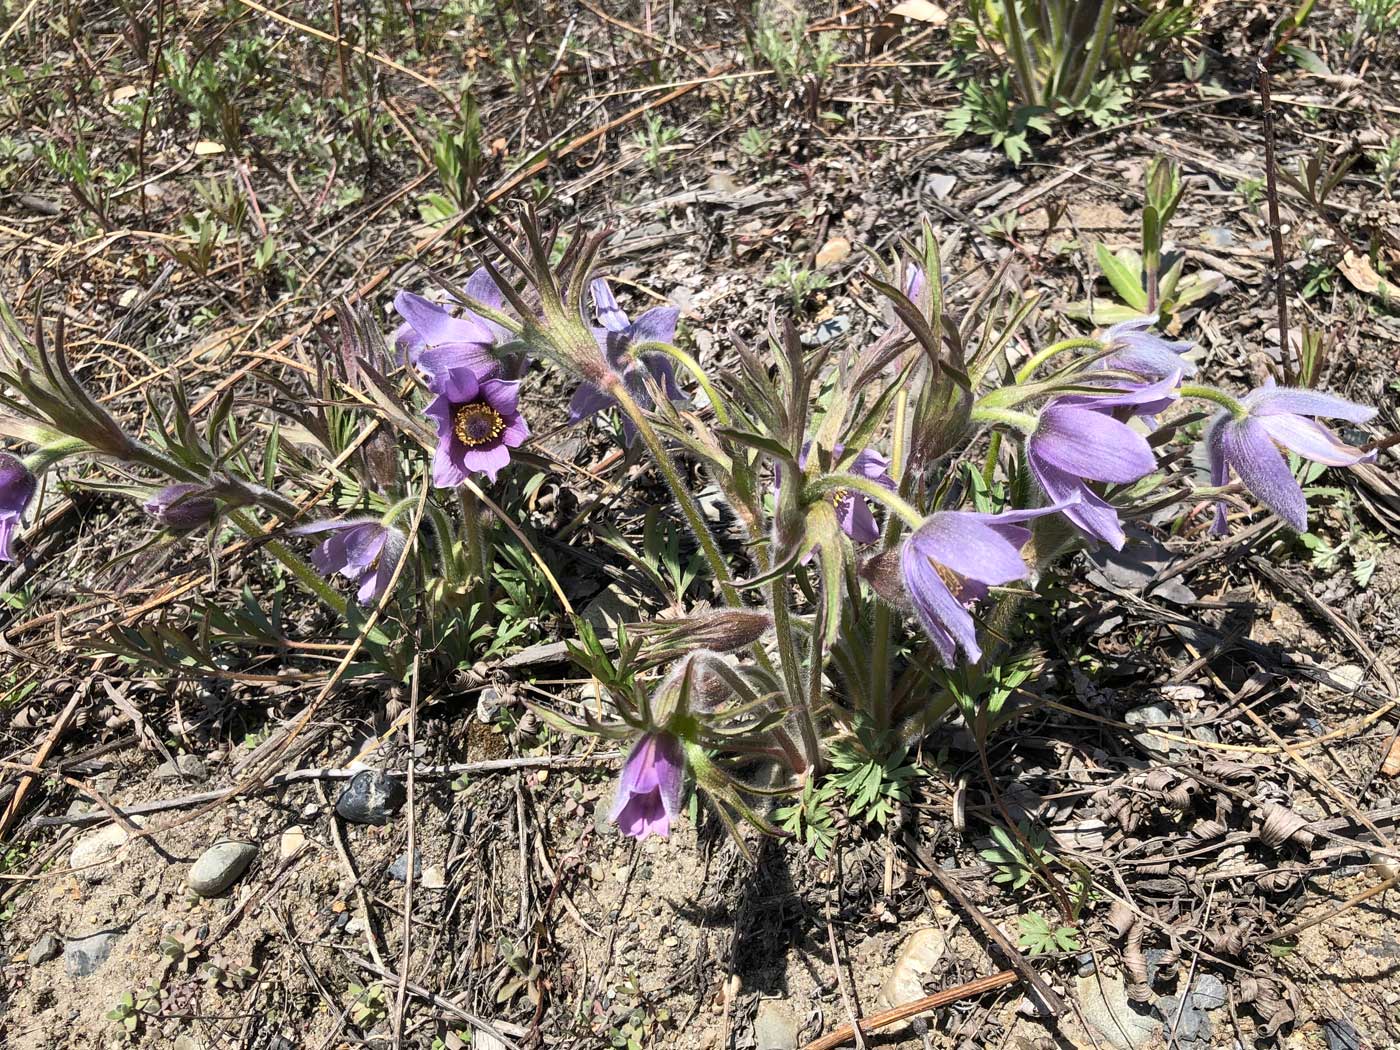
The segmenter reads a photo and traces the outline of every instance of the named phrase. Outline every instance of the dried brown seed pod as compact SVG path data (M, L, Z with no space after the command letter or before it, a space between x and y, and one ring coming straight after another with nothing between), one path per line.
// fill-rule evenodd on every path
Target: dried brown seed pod
M1145 778L1144 785L1148 790L1161 792L1166 790L1178 779L1174 771L1158 768L1149 772Z
M1264 891L1270 893L1280 893L1288 891L1296 887L1303 877L1303 870L1301 865L1295 864L1286 864L1276 869L1265 873L1257 877L1255 884Z
M1197 821L1190 829L1191 836L1201 841L1210 841L1224 836L1228 829L1220 820L1203 819Z

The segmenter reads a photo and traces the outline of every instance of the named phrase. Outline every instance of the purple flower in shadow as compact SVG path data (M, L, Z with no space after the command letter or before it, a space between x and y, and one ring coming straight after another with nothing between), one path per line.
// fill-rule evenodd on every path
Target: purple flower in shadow
M27 508L37 489L37 480L20 459L9 453L0 452L0 562L14 562L11 544L13 535L19 524L22 515Z
M1125 537L1116 508L1090 489L1088 481L1130 484L1156 469L1156 459L1145 437L1112 415L1119 408L1133 409L1175 399L1180 377L1176 372L1155 383L1098 396L1081 395L1052 399L1041 411L1037 427L1026 441L1027 462L1033 476L1053 504L1068 504L1064 512L1077 527L1090 536L1121 550Z
M649 342L672 343L680 311L673 307L652 307L631 322L621 309L605 280L597 278L590 286L597 315L602 327L593 330L609 368L623 381L634 400L645 410L655 406L645 378L649 374L669 401L681 400L684 396L676 383L674 365L670 358L661 353L641 353L638 361L632 347ZM593 383L584 382L576 390L569 404L568 423L575 424L616 405L615 399ZM636 437L636 428L629 418L624 417L622 423L625 446L631 447Z
M1030 530L1020 523L1038 517L1072 509L1072 502L1048 507L995 514L961 511L944 511L931 514L900 548L900 571L903 587L920 622L945 666L954 667L959 650L967 662L976 663L982 656L975 625L967 606L986 597L990 587L1025 578L1030 573L1019 551L1030 538Z
M671 822L679 813L685 763L684 752L679 740L669 732L653 731L642 736L631 749L621 774L609 819L617 824L623 834L641 840L652 834L668 837Z
M194 483L175 483L162 488L143 503L143 510L162 526L179 530L195 528L212 520L218 511L218 501L208 495L204 486Z
M376 518L365 517L338 521L324 521L297 527L290 530L295 535L330 534L312 551L311 562L326 577L337 573L358 584L357 599L361 605L367 605L379 599L386 589L405 548L407 536L398 529L384 525Z
M434 484L440 488L457 487L472 473L485 473L492 482L510 461L510 449L520 446L531 434L518 406L519 382L491 378L480 379L470 368L458 367L430 376L430 387L437 396L424 411L435 422L438 441L432 466Z
M1288 449L1305 459L1333 467L1373 461L1377 455L1345 444L1337 435L1311 417L1336 418L1360 424L1375 416L1376 409L1317 391L1277 387L1271 381L1240 399L1245 413L1240 419L1222 411L1209 425L1205 438L1212 485L1226 485L1232 469L1246 489L1260 502L1299 533L1307 531L1307 508L1305 496L1279 448ZM1226 531L1224 502L1217 502L1213 531L1218 535Z
M879 538L879 528L871 510L867 497L843 488L831 494L841 528L854 542L870 543ZM889 458L871 449L863 449L846 468L846 472L874 481L893 491L896 485L889 473ZM811 443L803 445L798 461L799 466L805 469ZM838 461L844 453L844 446L838 443L832 449L832 461Z

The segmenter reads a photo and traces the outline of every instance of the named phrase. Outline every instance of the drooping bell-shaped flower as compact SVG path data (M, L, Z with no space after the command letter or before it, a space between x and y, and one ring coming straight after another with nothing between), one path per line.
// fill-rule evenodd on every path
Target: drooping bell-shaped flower
M632 398L645 410L655 406L645 378L648 373L669 401L681 400L683 395L676 382L674 365L670 358L660 353L635 353L634 348L649 342L672 343L680 311L673 307L652 307L631 322L619 306L606 281L598 278L590 286L596 314L601 326L592 329L608 367L625 385ZM570 402L568 420L570 424L576 424L616 405L615 399L593 382L584 381L576 390ZM636 437L636 426L624 415L623 424L624 443L630 448Z
M291 532L297 535L330 534L312 551L311 562L323 574L329 576L338 573L358 585L357 598L361 605L367 605L379 599L387 588L406 545L406 536L400 529L384 525L378 518L365 517L345 520L319 522L293 528Z
M1132 483L1156 469L1156 459L1145 437L1112 415L1116 409L1173 400L1180 376L1174 373L1155 383L1101 395L1054 398L1041 410L1037 427L1026 441L1027 462L1033 476L1053 503L1068 503L1064 513L1085 533L1120 550L1126 539L1116 509L1092 490L1087 482Z
M1115 324L1106 330L1101 337L1103 344L1112 352L1100 362L1102 366L1147 377L1162 378L1172 375L1194 376L1197 370L1196 365L1183 356L1192 349L1193 343L1167 340L1151 329L1157 319L1151 316L1144 316Z
M394 298L394 309L404 320L395 333L395 344L406 359L430 376L458 367L471 368L480 378L504 372L506 378L515 378L523 371L524 359L502 361L500 350L514 339L512 333L497 323L464 307L457 315L448 308L409 291L400 291ZM465 296L484 306L503 312L509 311L500 288L485 268L478 268L468 279L463 289Z
M195 483L176 483L163 487L142 503L143 510L161 525L176 530L191 529L207 523L213 519L219 508L218 501L209 495L205 487Z
M982 658L975 623L967 608L988 595L989 588L1027 577L1030 572L1019 551L1030 538L1030 530L1021 523L1030 519L1072 509L1072 504L1066 503L1048 507L995 514L963 511L937 511L906 539L900 554L900 574L905 593L945 667L954 667L959 651L967 662L974 663Z
M6 452L0 452L0 562L13 562L14 558L11 545L13 536L25 511L37 490L37 479L18 457Z
M1336 396L1312 390L1276 387L1271 381L1240 399L1244 414L1237 418L1227 411L1216 416L1207 429L1206 444L1213 485L1226 485L1232 470L1248 492L1298 532L1307 531L1307 508L1305 496L1280 449L1288 449L1305 459L1331 466L1343 466L1375 460L1376 455L1345 444L1334 432L1316 421L1314 417L1335 418L1362 424L1374 416L1377 410ZM1217 503L1214 530L1218 535L1226 530L1224 504Z
M609 819L617 824L623 834L641 840L652 834L668 837L671 821L679 815L686 757L679 738L668 732L657 730L644 734L632 747L621 774Z
M520 446L530 436L529 428L519 410L519 383L493 378L480 379L470 368L459 367L431 376L430 387L437 396L424 412L435 421L438 441L432 467L434 484L440 488L455 488L473 473L484 473L493 482L510 460L510 449Z

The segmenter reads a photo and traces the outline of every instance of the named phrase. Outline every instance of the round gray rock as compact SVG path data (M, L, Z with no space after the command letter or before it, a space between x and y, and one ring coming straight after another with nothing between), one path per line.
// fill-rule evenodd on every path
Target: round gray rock
M385 825L406 801L406 790L399 781L376 770L365 770L356 775L338 798L335 806L337 814L343 819L352 823L376 825Z
M218 843L206 850L191 866L188 877L188 883L192 891L201 897L212 897L223 893L244 874L258 852L256 846L248 843L230 841Z

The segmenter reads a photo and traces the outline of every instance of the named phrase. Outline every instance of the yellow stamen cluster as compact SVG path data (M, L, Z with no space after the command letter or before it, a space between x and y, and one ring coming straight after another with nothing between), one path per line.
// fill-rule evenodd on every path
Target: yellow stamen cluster
M498 411L488 403L480 402L473 402L455 406L452 415L454 435L461 443L469 448L476 448L491 442L500 436L505 426L504 420Z

